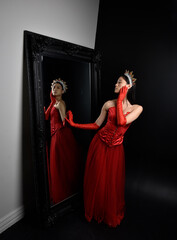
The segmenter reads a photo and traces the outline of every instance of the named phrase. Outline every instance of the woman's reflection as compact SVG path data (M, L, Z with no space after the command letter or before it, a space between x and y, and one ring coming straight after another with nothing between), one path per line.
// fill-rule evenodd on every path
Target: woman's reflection
M66 92L67 86L65 82L59 78L52 81L50 96L51 102L47 110L45 110L45 118L47 121L50 117L50 131L51 137L50 144L50 148L47 147L47 152L49 183L50 200L52 205L57 203L69 197L78 191L79 185L81 178L81 154L77 143L71 130L65 122L66 112L66 105L63 99L62 100L62 95Z

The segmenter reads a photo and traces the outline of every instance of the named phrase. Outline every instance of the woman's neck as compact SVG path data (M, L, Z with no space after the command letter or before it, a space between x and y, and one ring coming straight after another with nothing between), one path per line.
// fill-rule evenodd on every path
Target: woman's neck
M122 102L125 107L125 108L130 106L130 102L128 100L126 96Z
M129 103L128 102L127 96L125 96L125 97L122 102L123 102L123 104Z
M62 100L62 96L57 96L55 97L56 101L58 101Z

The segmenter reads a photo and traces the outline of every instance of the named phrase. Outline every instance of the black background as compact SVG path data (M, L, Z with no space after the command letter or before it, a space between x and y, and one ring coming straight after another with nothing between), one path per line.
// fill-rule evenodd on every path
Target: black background
M157 239L165 237L174 237L177 220L176 214L177 200L177 136L176 138L177 130L176 126L177 120L177 40L177 5L175 1L168 1L163 5L156 2L142 2L142 5L133 1L121 3L114 1L101 1L100 5L96 41L96 49L102 54L101 82L102 104L106 101L117 97L114 94L114 86L120 74L124 73L125 69L133 70L134 74L137 79L136 94L137 103L143 106L143 113L132 125L126 134L124 143L126 155L126 195L127 209L133 221L137 221L137 227L142 231L149 224L154 223L148 229L149 232L155 231L154 228L159 228Z

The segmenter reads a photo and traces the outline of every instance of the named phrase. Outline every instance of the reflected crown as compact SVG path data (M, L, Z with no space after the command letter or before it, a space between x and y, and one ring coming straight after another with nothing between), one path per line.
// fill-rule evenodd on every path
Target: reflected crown
M57 83L61 84L62 87L64 91L64 94L68 88L66 82L64 81L60 78L53 80L52 85L51 83L51 88Z

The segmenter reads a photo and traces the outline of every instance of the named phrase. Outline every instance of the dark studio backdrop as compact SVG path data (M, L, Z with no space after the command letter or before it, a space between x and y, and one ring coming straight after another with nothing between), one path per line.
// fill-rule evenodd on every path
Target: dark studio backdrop
M133 70L137 79L136 94L136 102L144 107L142 115L133 123L126 134L124 143L126 155L126 192L127 214L129 213L133 221L137 221L137 228L143 231L145 225L152 223L153 227L149 227L149 231L154 231L159 228L158 233L160 237L172 237L166 239L173 239L176 233L177 193L177 126L177 61L177 5L175 1L158 4L155 0L153 4L142 2L142 6L136 2L106 1L101 0L100 3L96 42L96 49L102 54L101 79L101 104L110 99L116 98L114 91L114 86L119 75L124 73L125 69Z

